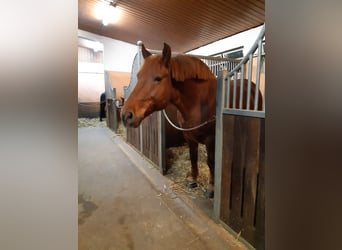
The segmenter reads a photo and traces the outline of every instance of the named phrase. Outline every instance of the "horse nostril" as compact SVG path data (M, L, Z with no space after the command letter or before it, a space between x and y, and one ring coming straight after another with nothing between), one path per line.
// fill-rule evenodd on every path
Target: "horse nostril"
M127 112L126 115L126 120L129 120L133 118L133 113L131 112Z
M124 113L123 112L122 119L125 126L130 124L132 121L134 116L133 113L134 112L128 111Z

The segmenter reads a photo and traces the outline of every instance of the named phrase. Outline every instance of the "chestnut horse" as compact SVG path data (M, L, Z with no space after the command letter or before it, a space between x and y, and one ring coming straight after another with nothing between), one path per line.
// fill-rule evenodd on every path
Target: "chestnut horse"
M155 111L164 110L170 102L176 106L179 112L179 123L181 127L186 129L196 127L201 124L204 125L192 130L182 132L189 146L191 166L191 175L187 177L188 187L193 188L197 186L198 168L197 162L198 156L198 143L205 144L207 153L207 161L210 171L209 183L206 194L210 199L214 196L215 142L215 123L216 101L216 77L210 70L207 65L197 58L189 55L178 55L171 57L171 47L165 43L162 53L153 55L142 45L142 53L145 60L137 74L138 82L123 107L121 113L122 120L125 126L134 127L138 127L143 119ZM254 84L252 84L252 94L254 91ZM252 104L253 100L254 93L251 97Z

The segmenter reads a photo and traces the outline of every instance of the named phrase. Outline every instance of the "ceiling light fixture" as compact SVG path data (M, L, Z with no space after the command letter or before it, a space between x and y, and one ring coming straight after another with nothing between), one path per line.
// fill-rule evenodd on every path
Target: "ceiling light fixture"
M121 11L118 7L117 9L117 1L103 1L96 6L95 13L95 17L100 20L102 20L102 24L105 26L106 26L111 23L116 23L120 18L121 15Z

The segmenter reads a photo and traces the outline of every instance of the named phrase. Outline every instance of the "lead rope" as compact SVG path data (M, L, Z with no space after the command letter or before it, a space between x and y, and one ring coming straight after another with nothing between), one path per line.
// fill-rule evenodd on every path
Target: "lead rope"
M170 124L172 126L176 129L182 131L191 131L199 128L211 122L215 121L215 115L213 119L206 121L194 127L190 128L182 128L175 125L169 118L166 113L164 109L162 110L165 117Z

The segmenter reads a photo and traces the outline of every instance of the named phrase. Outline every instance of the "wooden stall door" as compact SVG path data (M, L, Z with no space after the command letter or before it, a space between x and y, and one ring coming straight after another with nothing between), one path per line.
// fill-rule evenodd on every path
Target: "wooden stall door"
M117 131L118 127L118 113L117 108L114 103L113 100L109 99L106 100L107 114L107 120L106 118L107 125L109 128L115 132Z
M160 118L159 120L160 113L158 112L154 112L143 120L142 123L142 153L156 165L159 166L161 165L160 158L160 127L161 129L160 122Z
M223 132L222 155L221 192L220 219L237 233L241 232L241 236L257 249L264 249L265 198L264 183L264 172L265 166L264 157L265 151L264 124L264 118L249 117L245 116L223 115Z
M140 150L140 129L139 127L137 128L126 128L126 139L129 144L133 145L136 149Z

